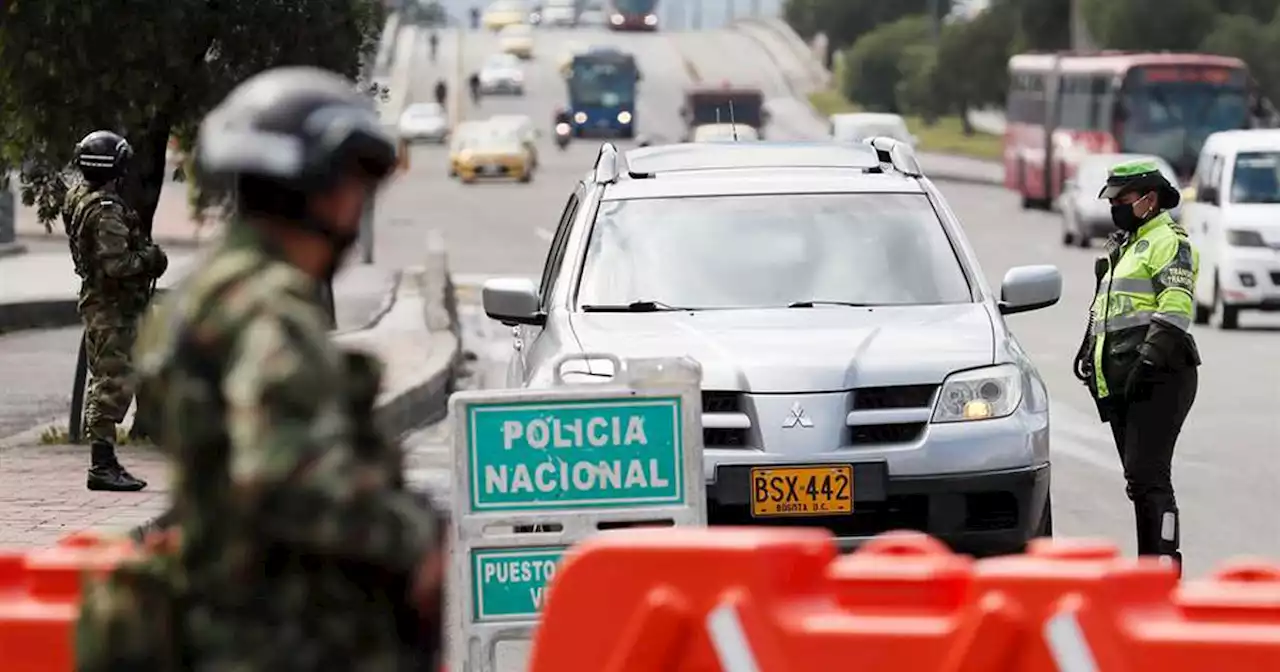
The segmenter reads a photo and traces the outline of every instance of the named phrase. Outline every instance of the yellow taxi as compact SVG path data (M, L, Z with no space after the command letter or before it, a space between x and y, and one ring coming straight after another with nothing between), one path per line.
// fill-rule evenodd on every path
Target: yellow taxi
M528 11L523 2L516 0L499 0L489 6L482 17L482 22L485 28L491 31L498 31L512 25L524 24L528 16Z
M515 24L504 27L499 34L500 49L505 53L513 55L525 60L532 59L534 50L534 36L532 27L525 24Z
M539 159L538 155L537 142L541 134L530 117L526 115L514 114L510 115L493 115L488 122L492 127L505 130L513 130L522 140L529 154L532 167L536 170Z
M533 178L534 165L526 145L518 133L510 129L489 129L484 132L473 134L465 141L460 152L457 172L460 180L465 184L471 184L480 179L513 179L522 183L529 183Z
M459 173L459 167L461 163L461 155L466 146L467 140L482 131L485 126L482 122L474 121L467 121L459 124L452 132L450 140L449 159L449 177L457 177Z

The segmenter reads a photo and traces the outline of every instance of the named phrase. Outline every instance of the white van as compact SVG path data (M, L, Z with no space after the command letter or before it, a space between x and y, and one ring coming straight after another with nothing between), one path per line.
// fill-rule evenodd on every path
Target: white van
M1199 250L1201 259L1196 294L1196 323L1206 325L1213 317L1221 329L1236 329L1241 310L1280 311L1280 130L1235 130L1211 134L1203 146L1192 183L1184 196L1182 224Z

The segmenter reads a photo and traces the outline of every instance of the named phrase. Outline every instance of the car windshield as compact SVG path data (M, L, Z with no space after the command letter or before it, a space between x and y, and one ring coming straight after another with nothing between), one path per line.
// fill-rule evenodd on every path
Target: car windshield
M486 132L467 140L467 148L475 151L497 153L514 153L520 151L521 143L519 137L509 132Z
M695 141L731 141L735 139L740 140L754 140L758 139L755 131L752 127L744 125L736 127L727 124L723 125L712 125L699 127L695 133Z
M501 33L502 36L507 37L513 36L520 37L531 35L531 27L521 24L506 26Z
M593 59L589 57L579 56L574 59L569 86L571 98L575 105L613 107L633 104L635 95L636 73L634 66L626 62L609 59Z
M899 140L908 140L908 133L902 124L890 122L853 122L836 126L836 139L843 141L858 141L877 136L885 136Z
M1230 201L1236 203L1272 204L1280 202L1280 152L1243 152L1237 155L1233 172Z
M592 232L579 287L579 306L616 306L645 301L689 309L784 307L799 302L829 302L865 305L917 305L971 302L969 285L949 239L929 199L923 194L771 194L754 196L642 199L602 203Z
M517 67L519 62L515 56L508 54L498 54L490 57L486 63L486 68L497 69L508 69Z

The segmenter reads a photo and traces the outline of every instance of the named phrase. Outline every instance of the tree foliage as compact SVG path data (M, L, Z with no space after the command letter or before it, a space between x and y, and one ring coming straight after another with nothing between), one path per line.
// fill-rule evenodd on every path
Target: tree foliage
M783 11L784 19L802 36L807 39L819 33L826 33L833 48L843 48L854 44L858 39L879 27L907 16L926 15L931 4L930 0L786 0ZM939 15L944 17L951 9L951 0L935 0Z
M356 77L363 56L372 52L384 18L380 0L40 0L10 0L0 14L0 163L23 166L23 202L38 205L40 218L46 222L59 214L64 189L60 175L77 140L92 130L107 128L122 132L134 146L136 156L125 192L149 226L165 179L165 151L172 135L189 147L200 118L238 83L261 70L280 65L313 65Z
M862 37L844 55L843 79L841 83L842 93L848 98L871 110L887 112L898 112L901 108L897 97L899 81L903 80L906 63L905 57L910 47L928 41L930 30L929 20L919 15L906 17L879 27Z
M1072 0L995 0L991 11L1016 14L1018 34L1021 46L1027 49L1042 51L1065 50L1071 48L1071 8Z
M1272 101L1280 101L1280 17L1268 23L1262 23L1247 14L1222 16L1218 19L1213 30L1205 39L1202 49L1207 52L1238 57L1247 63L1255 79L1259 84L1264 95Z
M1092 35L1106 48L1139 51L1195 51L1202 43L1214 26L1219 10L1214 0L1179 0L1173 3L1166 0L1082 0L1086 22Z
M1010 3L995 5L968 22L950 24L941 36L936 70L933 74L934 85L945 104L946 111L961 114L970 108L989 105L1001 106L1005 103L1008 80L1007 64L1019 33L1018 12Z

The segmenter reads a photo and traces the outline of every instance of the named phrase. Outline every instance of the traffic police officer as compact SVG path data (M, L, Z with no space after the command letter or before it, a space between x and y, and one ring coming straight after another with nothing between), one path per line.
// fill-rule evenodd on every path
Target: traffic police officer
M1109 422L1124 469L1127 494L1135 509L1138 554L1161 556L1181 564L1178 511L1171 479L1171 464L1175 443L1197 393L1199 353L1189 330L1193 315L1193 295L1199 264L1198 253L1168 211L1178 205L1181 195L1150 160L1136 160L1113 166L1099 197L1110 201L1113 222L1119 230L1108 240L1107 255L1096 260L1097 292L1090 312L1090 327L1075 362L1075 375L1089 386L1104 422Z

